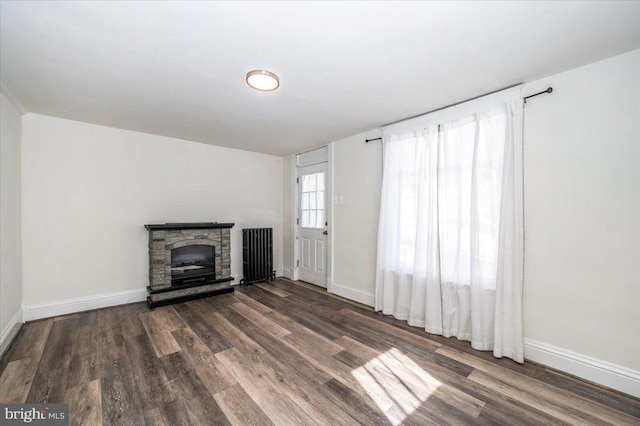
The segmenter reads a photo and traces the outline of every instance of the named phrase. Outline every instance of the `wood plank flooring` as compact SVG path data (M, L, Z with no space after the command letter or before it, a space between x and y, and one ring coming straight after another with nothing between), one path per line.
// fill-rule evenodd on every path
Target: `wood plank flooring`
M521 365L505 359L494 359L491 354L472 350L468 343L431 335L352 302L338 298L310 285L279 279L274 282L237 288L234 293L149 310L145 304L132 304L27 323L0 362L0 402L70 403L71 425L211 425L234 424L269 425L502 424L586 424L640 425L640 400L580 380L532 363Z

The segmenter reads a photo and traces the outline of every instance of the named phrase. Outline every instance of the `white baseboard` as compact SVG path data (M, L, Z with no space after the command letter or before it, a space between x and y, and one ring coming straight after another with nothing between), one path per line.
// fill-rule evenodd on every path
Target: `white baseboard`
M294 269L292 268L287 267L283 268L283 276L289 279L293 280L294 273Z
M640 397L640 371L634 370L576 353L568 350L530 339L525 339L525 358L530 360L576 376L636 397Z
M77 298L60 300L51 302L28 305L23 305L25 322L39 319L52 317L106 307L143 301L145 301L148 294L146 288L136 289Z
M369 306L374 306L374 295L373 293L340 285L332 281L330 293L332 293L363 304Z
M3 356L6 350L9 346L19 331L23 323L23 312L21 307L16 312L0 335L0 358Z

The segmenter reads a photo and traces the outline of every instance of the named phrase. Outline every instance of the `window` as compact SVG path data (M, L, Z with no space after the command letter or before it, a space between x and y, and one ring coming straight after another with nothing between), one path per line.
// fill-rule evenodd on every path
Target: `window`
M453 285L470 285L473 279L482 281L486 288L494 288L496 279L504 149L507 131L507 115L503 107L420 131L391 136L385 147L385 187L383 213L388 220L385 231L391 244L385 245L384 268L404 274L413 275L427 267L439 271L442 280ZM425 264L429 252L433 257Z
M302 176L301 215L301 226L307 228L312 228L319 229L324 228L325 220L325 172L307 174Z

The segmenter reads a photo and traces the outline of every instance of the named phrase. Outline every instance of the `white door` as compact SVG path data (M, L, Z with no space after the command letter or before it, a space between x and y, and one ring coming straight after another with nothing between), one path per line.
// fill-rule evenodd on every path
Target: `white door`
M299 225L299 279L325 288L327 287L327 217L326 213L327 163L323 162L316 164L298 168L299 182L298 186L299 196L299 207L298 211Z

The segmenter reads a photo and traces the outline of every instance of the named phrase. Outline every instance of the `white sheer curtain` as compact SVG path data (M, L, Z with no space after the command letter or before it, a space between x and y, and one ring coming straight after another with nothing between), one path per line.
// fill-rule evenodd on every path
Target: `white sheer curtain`
M493 350L495 357L508 357L523 363L522 304L523 240L521 99L519 88L489 99L467 105L420 120L408 131L412 123L404 123L401 129L385 129L384 146L384 167L378 241L376 288L376 309L433 333L471 341L472 347L481 350Z

